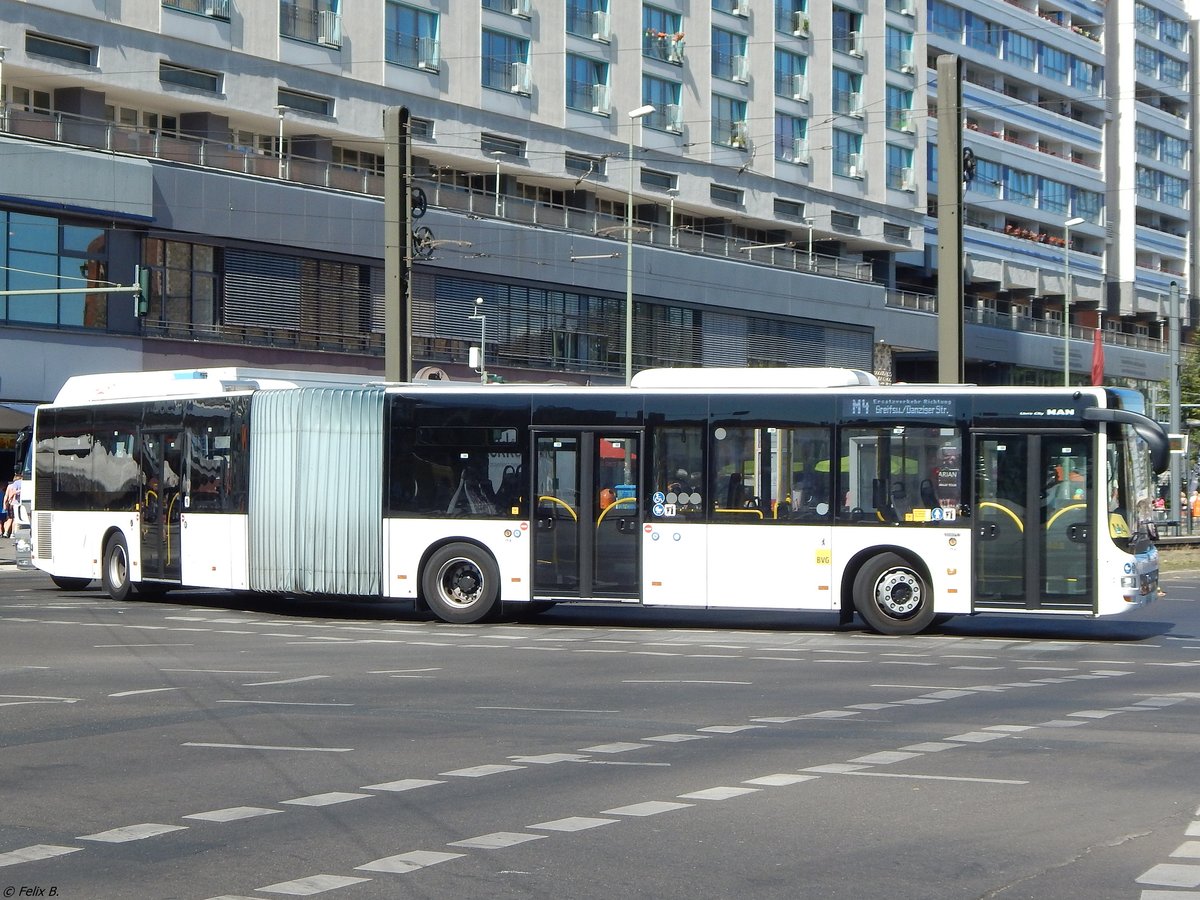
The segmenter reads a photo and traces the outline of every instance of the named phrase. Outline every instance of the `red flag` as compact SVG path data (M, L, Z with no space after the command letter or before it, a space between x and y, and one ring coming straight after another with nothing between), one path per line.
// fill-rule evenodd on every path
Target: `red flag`
M1099 386L1103 384L1104 374L1104 354L1102 338L1102 332L1100 328L1096 328L1094 334L1094 341L1091 371L1092 386Z

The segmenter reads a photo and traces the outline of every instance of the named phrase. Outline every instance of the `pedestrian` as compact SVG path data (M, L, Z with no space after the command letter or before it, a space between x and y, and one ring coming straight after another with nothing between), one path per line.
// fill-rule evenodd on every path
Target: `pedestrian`
M15 471L13 479L5 489L3 500L3 507L7 516L3 524L3 536L11 539L13 524L17 517L17 512L20 502L21 486L22 480L20 471Z

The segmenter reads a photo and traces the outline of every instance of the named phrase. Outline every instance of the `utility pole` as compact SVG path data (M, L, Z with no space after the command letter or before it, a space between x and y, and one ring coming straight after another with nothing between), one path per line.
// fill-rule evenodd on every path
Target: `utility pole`
M392 382L411 381L413 373L412 346L412 304L411 277L413 256L412 167L410 117L408 107L391 107L384 111L385 160L384 164L385 293L385 380Z
M1181 414L1180 365L1180 292L1177 282L1171 281L1169 291L1168 326L1169 434L1176 435L1182 432ZM1182 524L1181 485L1182 453L1171 452L1169 458L1170 495L1169 499L1170 519Z
M937 320L938 382L945 384L963 383L964 379L963 346L963 280L964 258L962 217L963 167L961 61L956 54L944 54L936 57L938 138L937 155L938 177Z

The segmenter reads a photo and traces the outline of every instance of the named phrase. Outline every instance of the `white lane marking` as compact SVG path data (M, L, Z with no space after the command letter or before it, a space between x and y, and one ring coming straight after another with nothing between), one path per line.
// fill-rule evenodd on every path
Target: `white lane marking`
M265 686L291 684L304 682L323 679L331 677L327 675L314 675L310 676L306 676L274 681L267 681L243 684L243 686Z
M463 858L464 854L429 851L412 851L410 852L382 858L354 868L359 870L397 874L402 874L458 858Z
M759 788L747 788L724 786L720 786L678 795L679 799L712 800L724 800L752 793L759 792Z
M848 709L871 711L876 711L895 707L897 703L863 703L850 705Z
M833 763L810 767L806 767L803 771L808 772L835 774L842 774L853 773L863 769L869 768L869 766L844 763Z
M764 725L718 725L698 728L698 732L706 733L733 734L748 730L764 728Z
M573 713L616 713L620 712L619 710L605 709L586 709L564 708L537 708L502 706L480 706L476 709L485 710L516 711L549 712L554 713L564 712Z
M584 761L588 759L587 755L570 753L549 753L533 756L513 756L508 758L512 761L519 763L547 765L562 762L573 762Z
M215 810L182 816L183 819L191 819L214 822L228 822L280 813L283 811L274 809L242 806Z
M890 751L882 751L849 760L852 763L874 765L886 765L920 757L922 753L916 752Z
M0 694L0 699L8 699L28 701L60 702L67 703L72 703L79 702L81 698L72 698L51 696L29 695L16 695Z
M444 772L438 774L444 776L467 777L482 777L521 769L526 767L522 766L502 765L493 764L491 765L482 765Z
M640 817L652 816L666 812L689 807L693 804L664 801L649 801L601 811L605 815L616 815Z
M179 690L181 688L173 687L166 687L162 688L133 690L113 693L106 695L111 698L117 698L140 695Z
M266 745L255 745L207 742L184 742L181 746L227 749L239 749L285 751L316 752L331 752L335 753L352 752L353 748L333 748L311 747Z
M1031 730L1035 730L1037 726L1010 724L1001 724L997 725L985 726L981 730L986 731L1009 732L1022 732Z
M692 684L725 685L745 686L752 685L754 682L744 681L708 680L690 679L651 679L639 680L625 679L621 683L630 684Z
M280 674L279 672L268 670L229 670L207 669L183 668L160 668L159 671L164 672L208 673L213 674L231 674L254 675L269 675Z
M353 703L323 702L285 701L262 700L222 699L215 702L221 703L238 704L284 706L303 706L326 707L353 707Z
M853 710L826 710L807 714L803 718L843 718L855 716L860 712Z
M912 751L917 753L936 752L948 749L960 748L965 745L958 743L933 742L923 742L898 748L903 751Z
M819 776L811 775L800 775L785 773L781 773L747 780L742 783L767 786L786 786L811 780L816 780Z
M1200 892L1186 891L1174 891L1144 890L1139 893L1139 900L1200 900Z
M1101 719L1118 714L1119 710L1081 710L1074 712L1068 713L1069 716L1093 719Z
M1192 821L1187 828L1184 835L1191 837L1196 836L1200 836L1200 821Z
M1003 738L1007 735L1000 733L989 733L981 731L974 731L946 737L946 741L969 743L982 743Z
M651 746L643 743L625 742L614 742L584 748L580 748L579 753L599 753L612 754L626 752L638 749L643 749Z
M126 644L111 644L93 645L93 649L115 649L138 648L155 648L178 647L193 647L194 643L130 643Z
M925 775L885 772L874 772L860 771L843 773L849 775L871 777L884 777L908 779L982 783L989 784L1026 785L1031 782L1023 780L995 779L987 778L955 776Z
M1140 701L1136 701L1134 705L1152 707L1165 707L1177 704L1183 702L1186 697L1164 697L1156 696Z
M618 822L619 820L606 818L574 816L546 822L539 823L528 826L530 828L564 832L575 832Z
M448 846L485 850L501 849L527 842L546 838L548 835L508 832L496 832L449 843Z
M779 724L785 724L801 720L803 716L771 716L767 717L752 717L751 721L760 723Z
M294 896L310 896L332 890L372 880L366 878L321 874L286 882L282 882L255 889L263 893L273 893Z
M944 702L940 699L919 697L917 698L913 698L894 701L894 704L899 705L921 705L934 704Z
M323 807L371 797L374 796L370 794L351 792L327 792L319 794L312 795L281 801L282 804L315 807Z
M1136 883L1172 887L1185 887L1189 888L1200 887L1200 866L1177 864L1160 864L1151 868L1136 879Z
M709 739L709 735L671 733L643 738L646 741L650 741L671 743Z
M1074 727L1087 724L1085 720L1070 720L1056 719L1038 723L1038 727L1046 727L1059 728Z
M446 783L438 780L420 779L403 779L399 780L363 786L361 790L369 790L395 792L406 791Z
M922 696L926 698L942 700L959 698L965 696L971 696L974 692L966 690L952 689L947 689L923 695Z
M1187 841L1169 855L1175 857L1200 858L1200 841Z
M441 667L429 667L423 668L396 670L377 670L369 671L368 674L377 675L398 675L403 674L426 673L430 672L441 671Z
M186 830L187 826L182 826L151 823L145 823L117 828L94 834L79 836L77 840L87 840L112 843L120 843L144 839L179 830Z
M68 847L52 845L32 845L32 846L0 854L0 868L20 863L51 858L78 851L83 848Z

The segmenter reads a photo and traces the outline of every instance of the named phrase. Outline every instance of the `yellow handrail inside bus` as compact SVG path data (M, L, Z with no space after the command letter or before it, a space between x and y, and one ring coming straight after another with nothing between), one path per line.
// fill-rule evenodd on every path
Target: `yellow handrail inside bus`
M714 508L714 513L719 513L744 514L756 516L760 519L764 518L762 511L754 508L719 508Z
M1046 528L1049 529L1060 516L1069 511L1086 509L1086 504L1080 503L1073 503L1055 512L1053 516L1046 522Z
M604 518L610 510L619 505L626 504L636 504L637 497L625 497L616 500L604 508L597 519L596 524L598 528Z
M983 501L978 505L981 510L986 508L998 510L1009 516L1017 526L1019 530L1023 532L1023 521L1010 509L1005 505L991 501Z
M562 506L571 514L573 520L578 521L578 517L574 509L567 503L559 498L548 495L543 495L538 497L538 502L547 501Z

